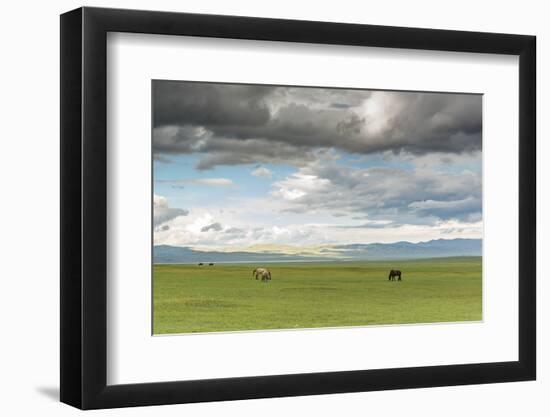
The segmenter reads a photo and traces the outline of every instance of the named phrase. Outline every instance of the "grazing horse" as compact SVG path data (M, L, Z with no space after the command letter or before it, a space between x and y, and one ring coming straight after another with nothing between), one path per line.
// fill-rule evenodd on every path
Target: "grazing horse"
M391 281L395 281L395 277L397 277L397 280L400 281L401 281L401 276L402 274L400 270L391 270L389 274L388 280Z
M271 280L271 273L268 269L264 268L255 268L252 273L253 276L257 281L259 276L263 282L268 282L266 281Z

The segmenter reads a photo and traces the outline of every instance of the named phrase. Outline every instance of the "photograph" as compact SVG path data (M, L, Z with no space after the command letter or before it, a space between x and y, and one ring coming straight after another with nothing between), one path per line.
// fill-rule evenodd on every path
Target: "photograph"
M482 321L482 94L222 83L175 80L152 80L152 133L153 335L219 332L328 328L358 326Z
M540 41L550 30L543 17L524 5L500 11L496 20L493 6L462 7L449 14L416 4L406 13L397 13L394 5L309 7L293 2L290 9L260 11L225 2L212 7L160 10L145 5L97 7L64 5L54 31L46 10L30 20L41 31L23 36L28 45L14 44L20 72L52 56L42 75L7 83L20 93L22 84L35 94L18 94L11 107L24 109L10 142L20 143L22 152L10 152L9 183L30 198L18 205L17 193L8 192L9 223L21 239L13 241L12 277L19 278L24 264L40 286L29 292L29 279L11 279L24 284L7 298L9 312L17 312L14 352L44 340L31 366L8 366L8 382L21 385L7 404L13 410L64 407L67 414L93 409L101 415L126 406L146 416L154 405L168 416L195 409L214 415L265 414L265 403L272 415L305 410L331 415L346 409L395 416L418 409L427 417L454 403L457 416L475 412L538 415L546 396L536 346L548 338L537 317L550 303L537 303L540 245L541 156L537 146L540 117ZM29 122L28 98L46 98L35 125L59 129L59 144L51 146L48 135L30 135L35 147L19 133ZM29 213L44 207L45 195L52 197L53 220L41 234L29 214L29 232L23 231L13 215L20 206ZM32 180L55 182L57 190L25 185L21 171ZM57 168L50 181L44 169L21 169L29 155L27 166ZM55 266L52 280L45 280L44 267ZM28 247L39 248L32 262L28 258ZM22 300L39 307L21 309ZM402 12L411 4L400 0ZM50 54L46 42L58 48Z

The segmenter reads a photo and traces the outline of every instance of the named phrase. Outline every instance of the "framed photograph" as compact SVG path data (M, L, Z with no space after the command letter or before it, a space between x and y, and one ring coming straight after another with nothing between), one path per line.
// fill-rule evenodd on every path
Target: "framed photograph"
M106 408L533 380L536 376L536 254L535 37L531 36L227 16L93 8L84 7L61 15L61 401L82 409Z

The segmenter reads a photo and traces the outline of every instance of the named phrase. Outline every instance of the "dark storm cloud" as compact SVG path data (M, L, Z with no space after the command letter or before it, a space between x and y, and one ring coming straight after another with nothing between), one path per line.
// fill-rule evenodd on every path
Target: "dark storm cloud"
M157 159L172 154L185 154L196 153L205 155L198 164L198 169L208 169L218 165L229 165L255 163L282 162L301 165L303 160L311 160L313 151L320 148L332 148L358 154L367 154L384 151L403 152L419 155L435 152L450 153L472 152L481 149L481 95L390 92L310 88L297 88L156 81L153 88L154 124L154 152Z
M272 91L274 87L264 86L255 86L220 84L197 83L170 81L155 81L153 87L153 101L154 105L153 120L154 127L169 125L189 126L229 126L233 125L250 126L261 126L268 122L270 114L263 99Z
M196 166L197 169L202 170L210 169L218 165L234 165L260 163L290 163L294 165L301 165L314 159L314 154L311 149L302 147L294 147L288 144L276 142L270 144L265 141L256 139L244 140L227 139L224 141L212 141L209 146L205 146L203 152L209 153L203 156Z

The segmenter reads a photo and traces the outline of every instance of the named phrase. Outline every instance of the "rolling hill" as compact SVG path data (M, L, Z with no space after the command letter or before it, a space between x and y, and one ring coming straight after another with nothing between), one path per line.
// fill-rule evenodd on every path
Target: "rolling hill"
M215 262L222 263L245 262L295 262L318 261L351 261L405 259L422 259L442 257L471 256L482 256L482 239L438 239L424 242L413 243L404 241L392 243L352 244L344 245L328 245L305 248L273 245L252 247L231 251L225 250L213 251L199 250L195 248L164 245L154 246L153 255L153 262L157 264L166 263L182 263Z

